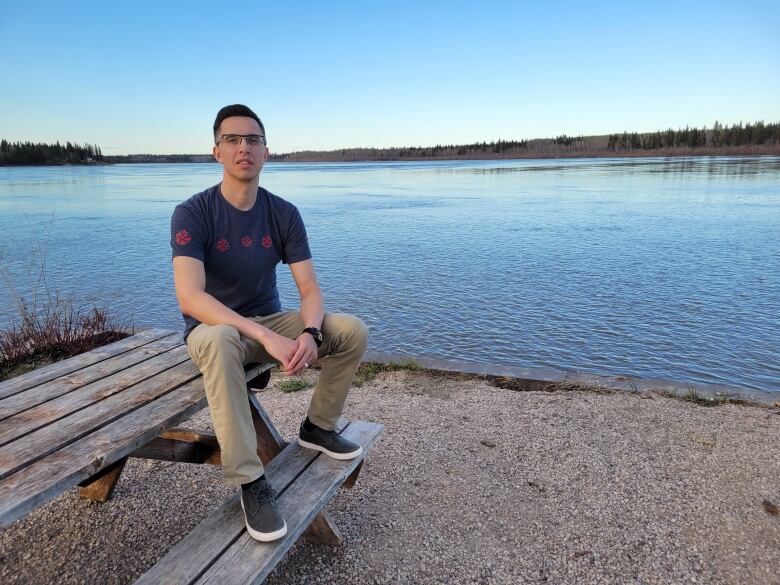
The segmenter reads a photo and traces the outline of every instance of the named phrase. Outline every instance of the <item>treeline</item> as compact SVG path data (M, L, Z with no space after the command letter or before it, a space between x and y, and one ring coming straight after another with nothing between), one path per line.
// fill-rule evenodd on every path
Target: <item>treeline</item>
M201 155L195 154L132 154L130 155L113 155L104 157L106 162L123 164L134 163L191 163L216 162L212 154Z
M562 152L576 152L599 148L603 149L605 141L602 137L573 137L562 135L552 139L506 140L486 141L460 145L438 145L426 147L376 148L355 148L330 151L304 151L270 155L270 161L347 161L370 160L386 161L391 160L463 159L517 158L537 156L553 156Z
M648 150L678 148L715 148L730 147L776 145L780 144L780 123L765 124L761 121L751 124L735 124L729 127L725 127L716 121L712 129L691 127L675 130L670 128L665 131L641 134L635 133L609 134L607 148L614 151L623 150Z
M0 142L0 165L36 165L85 164L97 162L103 162L104 157L99 146L90 144L78 145L69 141L63 146L59 141L53 144L25 142L11 142L3 138Z
M780 154L780 123L741 123L726 127L716 121L712 128L690 128L642 133L628 133L591 136L571 136L563 134L553 138L480 142L462 145L439 145L426 147L374 148L357 148L328 151L304 151L271 155L271 160L295 162L328 161L390 161L444 159L495 159L624 156L633 155L671 156L697 154L703 155L750 154Z
M719 155L780 155L780 124L759 122L726 126L716 121L712 128L687 127L646 133L629 132L592 136L571 136L562 134L553 138L485 141L459 145L448 144L423 147L355 148L324 151L303 151L270 155L271 161L304 162L439 160L456 159L503 159L636 156ZM0 144L0 165L115 163L195 163L214 162L212 154L137 154L104 156L98 146L86 144L82 146L70 143L40 144L2 140Z

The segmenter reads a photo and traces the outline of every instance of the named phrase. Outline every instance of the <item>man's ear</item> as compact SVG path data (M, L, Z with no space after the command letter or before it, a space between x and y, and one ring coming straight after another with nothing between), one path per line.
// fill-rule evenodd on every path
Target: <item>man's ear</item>
M214 145L212 153L216 161L220 163L222 162L220 158L220 152L218 146Z
M270 153L269 149L267 147L264 149L263 160L264 163L268 161Z

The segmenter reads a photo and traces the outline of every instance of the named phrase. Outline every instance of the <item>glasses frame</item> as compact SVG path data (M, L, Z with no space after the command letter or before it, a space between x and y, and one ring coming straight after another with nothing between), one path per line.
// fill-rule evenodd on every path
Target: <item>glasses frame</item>
M217 145L227 140L237 138L238 142L234 145L228 142L228 146L236 147L240 146L242 140L250 147L266 146L267 145L265 136L257 134L234 134L230 133L228 134L224 134L217 139L215 143ZM258 144L256 145L250 143L250 139L258 139Z

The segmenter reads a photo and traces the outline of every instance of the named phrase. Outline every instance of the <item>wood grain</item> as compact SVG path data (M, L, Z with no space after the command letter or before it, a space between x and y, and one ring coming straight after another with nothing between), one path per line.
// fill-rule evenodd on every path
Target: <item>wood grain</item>
M123 354L80 369L19 393L0 400L0 419L4 419L61 396L78 390L85 386L111 376L122 376L121 372L125 369L153 358L160 354L182 345L180 335L172 334Z
M53 424L72 413L88 410L90 406L98 403L113 395L121 393L128 395L127 389L175 366L190 361L185 348L180 346L147 360L52 399L0 421L0 446L7 444L43 427Z
M206 400L202 379L200 377L100 428L79 440L46 456L0 480L0 527L6 526L73 486L138 448L206 406ZM247 379L258 374L260 367L246 370Z
M47 455L70 444L104 426L128 414L170 392L176 387L201 375L195 363L188 361L160 373L82 410L71 414L5 445L0 448L0 478L3 478ZM120 442L123 436L117 435L111 439Z
M190 431L182 429L173 429L167 431L140 448L133 451L130 457L199 464L207 463L221 466L221 454L216 435L212 433Z
M169 330L151 328L139 332L127 338L101 347L86 353L82 354L44 366L26 374L0 382L0 399L10 396L22 391L32 388L61 376L71 373L125 352L144 345L162 337L176 333Z

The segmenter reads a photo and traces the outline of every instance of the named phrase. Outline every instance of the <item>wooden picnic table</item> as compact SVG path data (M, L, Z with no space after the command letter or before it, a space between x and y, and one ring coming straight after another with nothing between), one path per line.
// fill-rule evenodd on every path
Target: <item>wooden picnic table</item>
M202 376L189 357L180 332L151 327L122 340L0 383L0 527L5 527L78 484L82 496L101 501L108 500L129 456L192 463L221 464L219 446L213 433L174 427L207 405ZM200 525L140 580L147 582L195 583L203 579L220 581L229 574L230 582L259 583L300 536L332 545L341 543L340 532L323 508L339 487L352 487L366 455L351 461L337 461L284 441L253 392L248 393L258 441L258 453L280 497L280 505L288 520L288 536L274 543L256 544L245 533L237 495ZM351 424L342 419L337 428L368 450L382 433L382 425L360 421ZM274 363L249 365L244 370L248 386L265 387Z
M101 500L108 498L128 455L152 441L206 405L199 369L189 359L180 333L161 329L147 329L135 335L84 354L52 364L29 373L0 383L0 526L5 527L40 505L86 480L82 495Z

